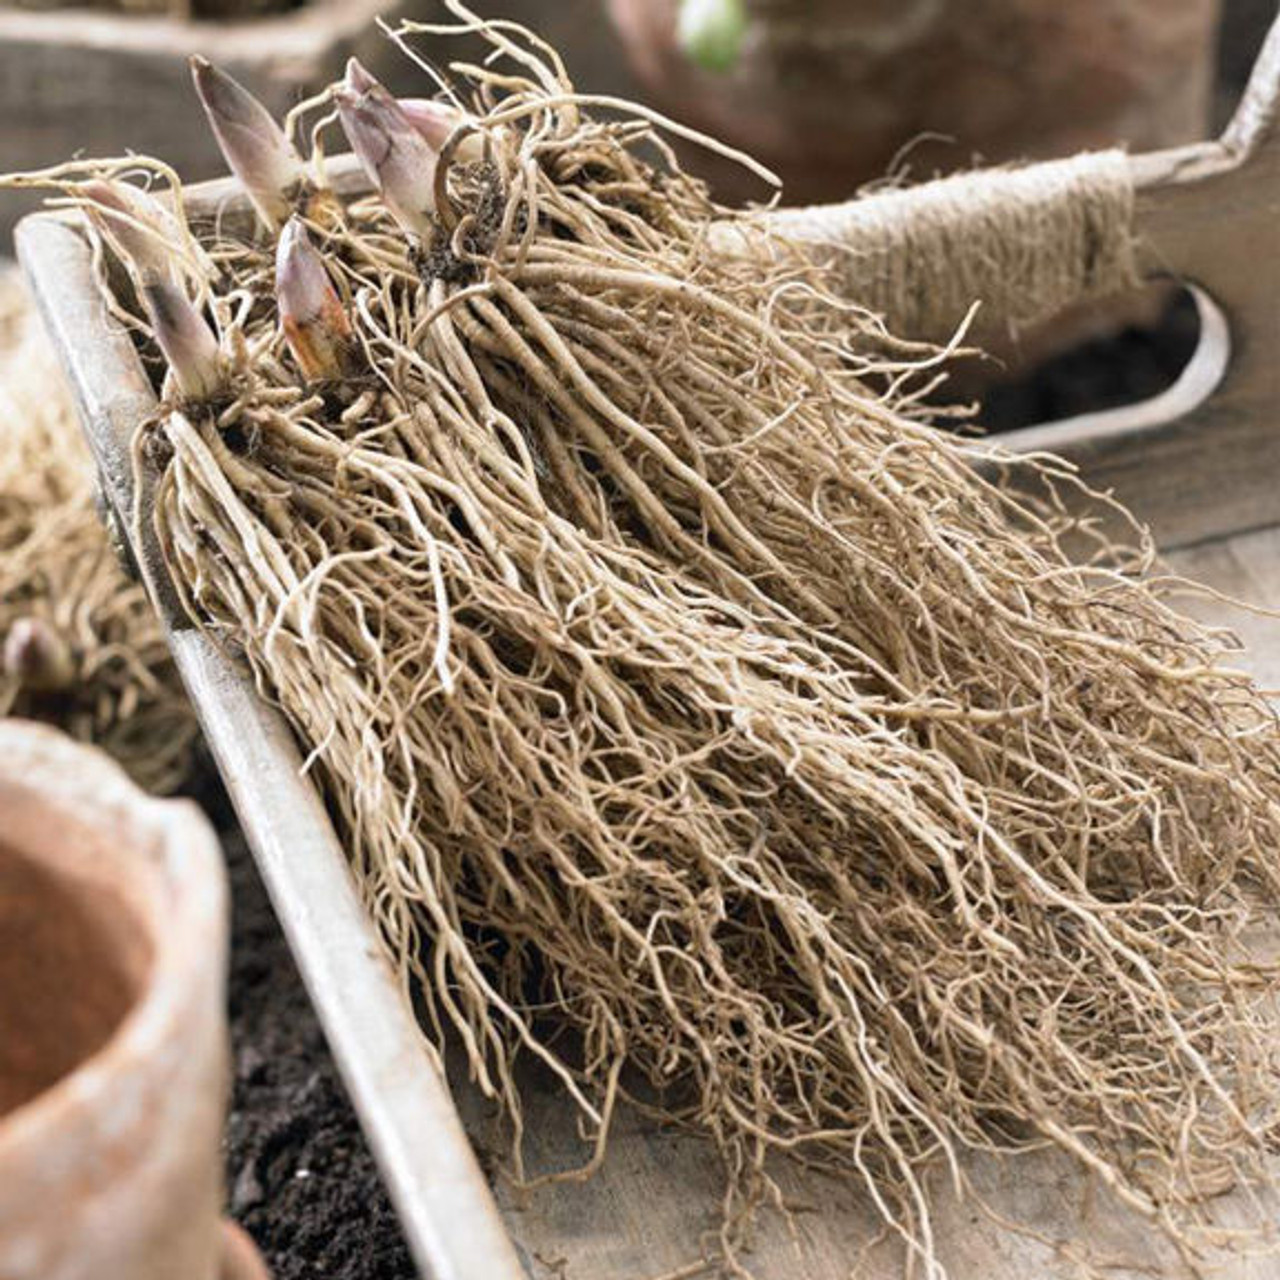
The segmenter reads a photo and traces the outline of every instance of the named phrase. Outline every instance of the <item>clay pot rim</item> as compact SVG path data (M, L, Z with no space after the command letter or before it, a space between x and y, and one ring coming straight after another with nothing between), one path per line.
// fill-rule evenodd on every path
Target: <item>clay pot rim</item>
M0 1160L56 1132L62 1114L70 1105L94 1110L109 1105L113 1094L125 1091L130 1075L164 1049L175 1021L180 1021L193 989L192 971L214 965L225 969L228 896L221 850L207 822L191 820L200 811L191 801L155 799L139 789L113 760L45 725L17 719L0 719L0 757L22 752L26 767L20 780L0 779L0 800L19 795L78 806L78 817L87 825L109 820L138 835L158 874L159 903L147 925L155 925L154 949L142 993L99 1049L41 1093L0 1117ZM170 891L179 881L187 888L181 894Z

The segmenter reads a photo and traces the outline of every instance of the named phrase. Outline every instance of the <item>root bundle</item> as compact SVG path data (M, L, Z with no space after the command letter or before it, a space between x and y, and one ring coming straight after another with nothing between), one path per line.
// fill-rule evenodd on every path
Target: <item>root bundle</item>
M405 200L296 198L346 315L324 351L342 350L340 376L318 380L275 324L270 242L205 228L226 383L218 395L172 403L138 443L153 519L190 615L241 651L294 724L325 781L382 937L423 1000L432 1041L460 1040L472 1075L511 1121L513 1176L521 1179L522 1059L539 1058L580 1110L594 1164L620 1098L702 1131L723 1153L732 1192L722 1242L729 1264L780 1153L855 1176L928 1274L941 1274L924 1174L972 1149L1063 1148L1189 1249L1201 1197L1260 1170L1276 1085L1263 1012L1271 972L1244 952L1242 928L1275 901L1280 830L1280 736L1267 701L1221 661L1225 641L1168 608L1144 547L1123 554L1068 511L1066 468L1036 463L1036 502L981 478L961 443L930 426L921 403L935 363L825 292L823 274L782 238L764 239L756 260L719 259L708 244L716 210L643 118L590 119L549 49L498 23L483 29L504 64L454 68L470 116L441 149L429 219L408 235Z
M15 277L0 276L0 640L6 657L0 668L0 714L48 719L82 741L95 742L120 762L141 786L155 793L171 793L190 778L198 729L172 666L163 632L141 586L125 575L95 507L93 469L53 354Z

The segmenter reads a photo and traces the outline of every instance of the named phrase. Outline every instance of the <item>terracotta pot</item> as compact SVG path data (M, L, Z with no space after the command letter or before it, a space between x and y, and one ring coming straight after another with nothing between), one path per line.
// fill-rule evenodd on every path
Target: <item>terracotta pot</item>
M1084 5L1054 0L745 0L752 23L738 64L727 74L704 71L690 63L675 42L677 0L606 0L637 72L659 107L755 154L785 179L788 203L847 198L863 183L883 177L904 145L932 131L955 141L921 148L914 167L916 175L970 164L1057 155L1123 142L1140 151L1202 137L1208 123L1218 0L1096 0ZM726 198L761 193L732 170L717 166L711 175Z
M227 1080L225 993L227 894L220 852L210 827L193 804L149 799L106 757L44 726L0 720L0 1097L0 1280L250 1280L258 1263L239 1238L225 1237L220 1223L222 1126Z

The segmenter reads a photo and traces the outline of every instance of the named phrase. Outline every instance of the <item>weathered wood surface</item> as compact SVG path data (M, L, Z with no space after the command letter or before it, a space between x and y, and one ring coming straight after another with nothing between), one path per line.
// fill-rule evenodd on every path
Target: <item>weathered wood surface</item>
M347 57L355 53L382 75L411 66L375 28L378 17L392 19L400 12L401 0L311 0L293 12L248 21L217 23L67 9L44 13L0 8L0 173L44 167L81 155L112 156L131 152L160 156L193 180L212 177L226 170L191 87L187 58L196 53L209 57L245 83L277 115L340 74ZM39 195L0 191L0 254L6 250L16 220L38 207Z
M723 1184L720 1166L702 1142L692 1137L659 1130L623 1110L604 1166L587 1181L548 1185L522 1196L499 1184L498 1202L532 1280L675 1280L700 1276L720 1280L714 1262L700 1267L718 1231ZM1000 1161L987 1157L964 1162L978 1192L991 1209L1042 1237L1009 1232L972 1200L958 1201L941 1175L936 1180L935 1236L950 1280L1157 1280L1192 1280L1171 1245L1134 1216L1119 1209L1065 1158L1039 1154ZM904 1280L904 1250L885 1234L854 1186L817 1175L781 1170L780 1178L792 1216L790 1223L774 1210L764 1212L753 1248L741 1259L760 1280ZM527 1118L531 1174L574 1167L586 1157L574 1136L573 1119L553 1099L537 1096ZM1213 1202L1213 1221L1226 1229L1280 1218L1280 1197L1268 1191L1254 1214L1246 1194L1236 1193ZM1252 1256L1211 1254L1213 1280L1274 1280L1280 1273L1280 1255ZM488 1140L482 1109L464 1089L458 1102L479 1142ZM1273 532L1269 553L1280 556L1280 536Z

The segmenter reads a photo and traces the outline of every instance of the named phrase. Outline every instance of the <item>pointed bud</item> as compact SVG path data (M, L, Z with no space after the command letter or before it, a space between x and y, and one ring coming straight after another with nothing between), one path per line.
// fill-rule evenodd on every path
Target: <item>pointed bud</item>
M435 208L434 187L437 153L419 133L395 98L353 58L348 64L346 82L334 92L342 126L366 174L379 191L388 209L407 232L428 239L434 230L430 215Z
M75 675L73 659L68 645L50 625L39 618L19 617L11 626L6 636L3 651L3 672L25 688L38 692L55 692L68 689L74 683Z
M194 84L223 155L267 228L276 229L291 215L295 195L305 178L305 166L283 131L263 105L233 78L202 57L194 56L190 60Z
M188 265L178 248L187 241L175 216L147 194L125 183L91 180L78 189L87 199L86 209L118 254L132 269L156 339L184 396L204 400L222 385L223 373L216 337L189 298L181 281L181 268Z
M398 103L412 125L436 152L440 153L455 130L465 124L471 123L471 117L449 105L435 100L414 98L400 98ZM454 152L454 158L463 163L480 162L484 157L484 139L480 133L474 132L461 139Z
M167 282L157 282L143 287L142 298L152 324L154 335L169 366L179 390L185 399L199 401L208 399L221 389L225 379L218 341L208 324L180 286Z
M309 381L334 380L342 376L349 360L352 332L350 323L320 255L315 248L302 221L295 216L286 225L279 241L276 262L276 288L280 317L286 340L304 377Z
M343 87L355 95L362 95L383 87L379 81L369 72L357 58L351 56L346 63Z
M179 278L183 268L182 247L186 240L177 217L154 198L138 188L124 182L95 179L80 184L76 191L87 200L86 211L118 256L133 269L140 282Z

